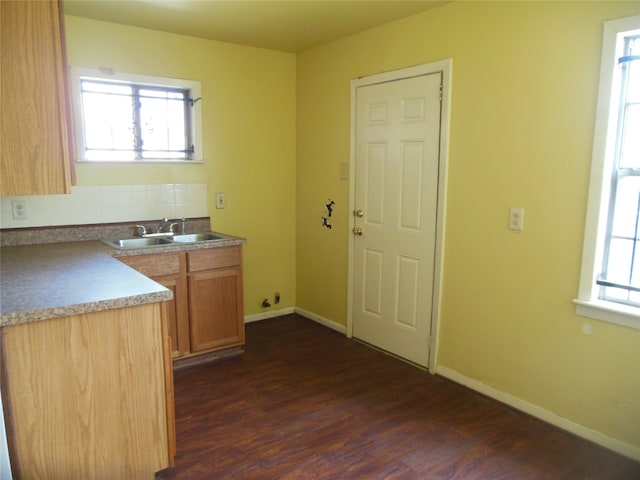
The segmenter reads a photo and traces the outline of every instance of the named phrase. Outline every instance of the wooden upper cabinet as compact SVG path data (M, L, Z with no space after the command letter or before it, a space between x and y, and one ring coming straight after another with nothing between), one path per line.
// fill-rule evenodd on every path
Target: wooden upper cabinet
M64 37L62 3L57 1L4 1L0 2L1 44L0 96L1 114L0 166L0 196L30 194L50 194L69 193L71 182L71 160L73 145L69 88Z

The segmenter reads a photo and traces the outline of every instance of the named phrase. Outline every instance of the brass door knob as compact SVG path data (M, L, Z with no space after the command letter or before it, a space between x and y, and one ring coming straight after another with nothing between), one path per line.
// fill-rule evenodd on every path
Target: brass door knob
M362 236L363 232L362 228L358 227L354 227L352 231L354 235Z
M361 218L365 215L364 214L363 210L359 209L355 210L354 210L353 214L355 214L353 215L359 218Z

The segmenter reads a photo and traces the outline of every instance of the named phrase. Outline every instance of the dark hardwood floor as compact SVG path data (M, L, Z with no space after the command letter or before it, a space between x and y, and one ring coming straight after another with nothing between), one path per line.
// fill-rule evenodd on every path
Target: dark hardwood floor
M640 479L640 464L603 449L457 385L351 340L296 314L247 325L247 347L243 354L211 363L175 371L177 446L176 466L157 474L159 479L446 479Z

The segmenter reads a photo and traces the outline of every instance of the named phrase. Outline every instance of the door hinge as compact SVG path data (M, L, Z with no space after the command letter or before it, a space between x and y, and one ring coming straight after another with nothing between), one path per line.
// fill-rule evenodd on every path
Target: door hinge
M441 82L439 90L439 98L441 102L443 99L443 85Z

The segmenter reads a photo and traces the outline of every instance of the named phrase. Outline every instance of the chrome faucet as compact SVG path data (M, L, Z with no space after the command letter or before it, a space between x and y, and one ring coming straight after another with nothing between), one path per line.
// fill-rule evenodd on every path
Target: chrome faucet
M186 229L186 217L176 218L171 219L166 217L161 219L161 223L156 227L156 233L162 233L163 229L169 222L174 222L169 224L168 230L165 232L168 234L172 234L177 233L184 234ZM180 226L178 233L175 230L178 225Z
M166 217L162 219L161 218L161 222L156 228L156 233L161 233L163 228L169 221L170 220Z
M139 236L142 237L171 236L177 233L182 234L186 234L186 219L185 217L170 219L165 217L160 220L160 223L155 228L153 233L150 233L144 225L136 225L136 229ZM168 228L165 232L165 226L169 224ZM180 231L176 231L178 226Z
M176 222L170 224L169 228L169 232L184 234L186 233L186 218L184 217L180 217L182 218L178 218L170 219L170 221L174 221ZM179 224L180 227L178 232L175 231L175 226L176 228Z

